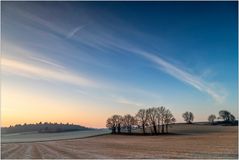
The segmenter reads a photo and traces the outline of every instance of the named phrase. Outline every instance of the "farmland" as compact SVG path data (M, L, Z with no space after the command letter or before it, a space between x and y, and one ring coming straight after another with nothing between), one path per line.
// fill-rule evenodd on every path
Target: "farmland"
M39 142L15 143L8 143L2 144L2 153L1 151L2 158L59 158L131 158L238 158L238 145L237 147L238 139L238 130L237 126L220 126L198 125L192 125L178 124L169 129L172 134L168 135L150 136L144 136L140 135L136 136L132 135L106 135L84 138L53 141Z
M2 143L21 142L28 142L43 141L58 140L71 139L88 137L98 135L105 134L111 132L107 129L99 129L97 130L76 131L69 132L53 133L46 133L30 132L20 133L6 134L2 134L1 137Z

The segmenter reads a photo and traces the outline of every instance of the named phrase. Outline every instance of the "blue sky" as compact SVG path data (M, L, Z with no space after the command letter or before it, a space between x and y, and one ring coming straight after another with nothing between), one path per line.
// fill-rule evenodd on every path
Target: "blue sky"
M67 121L97 127L104 127L105 120L114 113L121 114L129 113L134 115L138 109L154 106L165 106L171 109L178 122L182 121L181 114L185 111L192 111L195 115L195 121L207 120L208 114L217 114L219 110L224 109L228 110L237 116L237 62L238 58L237 23L237 2L40 2L2 2L2 86L3 100L2 104L3 124L7 125L27 121L35 122L40 121ZM10 94L14 95L16 99L10 98ZM40 103L44 100L44 105Z

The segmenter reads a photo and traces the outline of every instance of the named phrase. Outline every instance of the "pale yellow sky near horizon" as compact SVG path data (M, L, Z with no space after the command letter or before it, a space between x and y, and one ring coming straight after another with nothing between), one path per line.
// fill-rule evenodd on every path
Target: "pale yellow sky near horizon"
M146 106L144 107L122 104L114 108L110 108L109 106L104 106L104 104L99 104L93 100L91 102L79 96L80 97L74 98L70 96L75 92L68 95L68 97L63 97L55 89L54 91L50 90L41 89L38 87L30 88L33 86L25 86L22 84L20 85L17 83L14 84L6 80L2 81L1 94L1 123L2 127L8 127L12 125L28 123L50 122L65 123L71 123L80 125L88 127L101 128L105 127L105 123L108 117L112 116L114 114L118 114L123 115L129 113L135 115L140 108L147 108ZM181 114L182 111L175 108L169 108L173 113L176 118L177 122L183 122ZM200 113L195 114L195 121L207 121L207 116L209 115L204 114L204 110ZM218 113L212 113L216 115Z
M98 114L97 110L93 109L92 104L83 102L79 103L80 102L71 102L67 101L56 95L52 96L46 93L37 92L14 86L12 87L7 85L2 85L1 117L1 122L2 126L8 126L17 124L30 123L48 122L67 123L72 123L81 125L89 127L93 127L100 128L105 126L105 121L107 121L103 118L108 116L103 114ZM88 106L83 109L79 106Z

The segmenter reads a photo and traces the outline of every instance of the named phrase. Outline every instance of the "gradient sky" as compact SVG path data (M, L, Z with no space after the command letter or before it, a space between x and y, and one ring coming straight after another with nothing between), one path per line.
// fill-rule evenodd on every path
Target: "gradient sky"
M226 109L238 117L237 100L237 63L238 57L237 2L2 2L1 14L2 26L1 40L2 50L1 67L2 71L1 108L2 126L7 126L19 123L53 122L74 123L94 127L105 127L105 120L113 114L124 114L129 113L133 115L141 108L164 106L170 109L176 118L177 122L183 121L181 114L186 111L194 112L195 121L206 121L209 114L218 114L219 110Z

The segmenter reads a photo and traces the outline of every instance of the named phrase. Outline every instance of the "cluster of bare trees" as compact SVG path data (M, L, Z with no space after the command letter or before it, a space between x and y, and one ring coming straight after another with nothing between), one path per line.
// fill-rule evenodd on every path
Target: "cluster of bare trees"
M113 134L116 133L121 133L122 130L126 131L130 134L132 132L132 128L141 128L143 133L144 134L148 133L148 132L152 134L168 133L168 125L176 122L176 120L170 110L162 106L163 107L154 107L146 109L141 109L137 112L135 116L133 116L129 114L123 116L119 115L114 115L107 119L106 126L107 128L111 129Z

